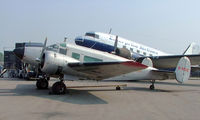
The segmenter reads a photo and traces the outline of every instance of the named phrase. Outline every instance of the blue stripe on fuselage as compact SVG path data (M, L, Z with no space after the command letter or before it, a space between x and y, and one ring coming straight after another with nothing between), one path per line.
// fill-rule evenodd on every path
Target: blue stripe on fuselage
M78 45L83 46L94 49L106 52L110 52L114 51L114 46L109 45L95 41L87 39L83 39L85 40L75 40L75 43Z
M88 39L78 38L80 39L76 39L75 42L77 45L83 46L94 49L106 52L110 52L109 53L113 51L114 51L114 44L113 46L103 43ZM141 57L145 56L138 53L133 52L135 53L132 54L132 57L133 59Z

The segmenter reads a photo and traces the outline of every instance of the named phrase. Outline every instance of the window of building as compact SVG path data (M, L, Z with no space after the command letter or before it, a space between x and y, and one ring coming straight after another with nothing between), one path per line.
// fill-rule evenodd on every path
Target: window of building
M103 60L96 58L88 56L84 56L84 62L90 62L103 61Z
M72 53L72 58L74 58L78 60L80 59L80 54L76 53Z
M142 54L146 56L146 52L142 52L144 53Z
M137 49L137 53L140 53L139 49L138 51Z
M133 52L133 48L130 48L130 51Z

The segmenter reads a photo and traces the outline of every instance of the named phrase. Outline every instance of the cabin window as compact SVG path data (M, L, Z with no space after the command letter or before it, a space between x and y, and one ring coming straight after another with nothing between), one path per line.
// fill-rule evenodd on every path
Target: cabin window
M146 52L142 52L144 53L142 54L146 56Z
M67 51L68 50L64 49L60 48L59 51L59 53L66 55Z
M151 53L149 56L153 56Z
M88 56L84 56L84 62L90 62L103 61L103 60L96 58Z
M138 51L137 49L137 53L140 53L139 49Z
M72 53L72 58L79 60L80 58L80 54L76 53Z
M131 49L129 50L133 52L133 48L129 48Z

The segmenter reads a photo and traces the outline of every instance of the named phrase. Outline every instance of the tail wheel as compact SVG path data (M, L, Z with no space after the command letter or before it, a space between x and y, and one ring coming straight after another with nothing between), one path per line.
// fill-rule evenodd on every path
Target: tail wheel
M150 85L150 90L154 90L155 89L154 85Z
M61 81L54 83L52 87L52 92L55 94L65 94L66 92L66 85Z

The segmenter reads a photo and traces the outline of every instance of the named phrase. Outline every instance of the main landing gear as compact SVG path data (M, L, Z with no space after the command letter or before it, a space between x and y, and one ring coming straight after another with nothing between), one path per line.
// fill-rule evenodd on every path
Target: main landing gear
M49 83L48 79L46 78L41 78L39 79L38 79L36 83L36 87L39 89L48 89Z
M152 80L151 83L153 84L151 84L149 89L152 90L156 89L155 88L154 84L155 82L155 80Z
M63 77L58 78L61 80L53 84L52 89L52 93L55 94L65 94L66 92L66 86L64 82Z
M54 83L52 87L52 93L55 94L65 94L66 92L66 86L64 82L63 77L58 78L61 80L59 81ZM49 77L45 77L38 79L36 83L37 90L38 89L48 89L49 83Z

